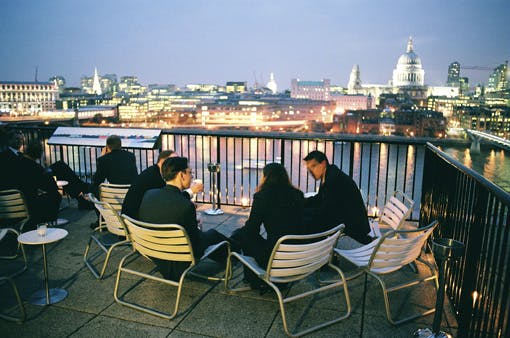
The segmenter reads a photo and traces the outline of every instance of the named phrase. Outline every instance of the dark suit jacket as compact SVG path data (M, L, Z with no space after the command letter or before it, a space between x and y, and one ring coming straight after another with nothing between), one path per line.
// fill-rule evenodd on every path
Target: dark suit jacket
M270 255L275 244L280 237L290 234L300 234L304 233L303 220L303 213L305 200L302 192L297 189L287 186L275 186L260 191L254 194L251 211L248 219L243 227L233 235L234 239L239 240L244 253L255 258L261 266L266 266ZM262 223L267 233L267 240L260 236L260 230Z
M329 165L326 170L325 179L316 195L307 199L305 204L307 217L307 224L311 231L323 231L342 223L346 225L345 233L349 236L361 243L368 243L372 240L367 236L370 230L366 208L360 192L355 182L335 165Z
M195 205L187 198L186 198L178 188L172 185L166 185L164 188L152 189L145 192L139 210L139 218L141 221L158 224L177 224L183 226L187 232L192 244L195 256L198 260L202 256L205 249L200 240L200 231L198 228Z
M107 179L109 183L116 184L131 184L138 174L137 170L135 157L134 154L125 150L120 149L118 150L114 150L98 158L97 159L97 169L92 180L92 192L97 195L99 186L102 183Z
M140 173L132 183L124 199L122 207L122 213L138 220L138 211L145 193L147 191L151 189L161 188L165 187L166 184L161 175L159 167L156 165L152 165Z

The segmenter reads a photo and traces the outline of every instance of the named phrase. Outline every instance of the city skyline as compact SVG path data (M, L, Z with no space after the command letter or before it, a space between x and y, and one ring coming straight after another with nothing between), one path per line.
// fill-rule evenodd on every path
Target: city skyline
M442 86L446 81L448 64L456 60L463 66L495 67L510 58L510 26L506 22L510 7L509 1L493 0L472 3L460 0L444 2L436 0L422 3L418 1L353 1L349 0L289 1L204 1L153 1L149 3L138 1L92 1L72 3L62 1L40 2L31 0L12 2L1 0L3 9L0 15L0 40L4 47L0 51L0 80L33 81L38 66L38 81L45 81L54 74L64 76L68 86L78 85L81 76L92 76L95 66L101 74L136 75L144 86L153 83L184 85L190 83L206 83L223 84L227 81L247 81L251 87L255 81L265 86L272 71L280 89L289 88L291 79L314 80L329 78L332 83L346 87L353 64L359 64L362 83L387 83L400 55L405 52L407 40L412 35L416 53L420 56L425 72L425 84ZM461 75L469 77L471 85L487 81L490 71L464 70Z

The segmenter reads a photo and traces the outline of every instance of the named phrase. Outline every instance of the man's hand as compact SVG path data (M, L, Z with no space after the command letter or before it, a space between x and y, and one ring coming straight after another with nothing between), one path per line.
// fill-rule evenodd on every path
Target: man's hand
M109 149L106 145L105 147L103 147L101 152L101 156L103 156L111 151Z
M191 185L190 188L194 194L197 194L199 192L203 192L204 188L204 186L201 180L194 180Z

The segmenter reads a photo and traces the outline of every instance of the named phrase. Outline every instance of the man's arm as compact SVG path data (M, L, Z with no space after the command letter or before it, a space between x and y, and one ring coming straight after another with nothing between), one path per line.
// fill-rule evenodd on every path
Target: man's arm
M106 177L106 167L105 160L103 156L97 158L97 165L95 174L93 175L92 182L92 192L99 198L98 193L99 195L99 185L105 181Z

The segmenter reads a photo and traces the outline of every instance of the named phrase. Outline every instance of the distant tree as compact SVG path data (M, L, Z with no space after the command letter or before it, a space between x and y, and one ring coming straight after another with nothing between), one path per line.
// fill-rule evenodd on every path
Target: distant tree
M97 114L96 113L92 119L92 123L93 122L97 124L100 124L103 119L103 115L100 113Z

